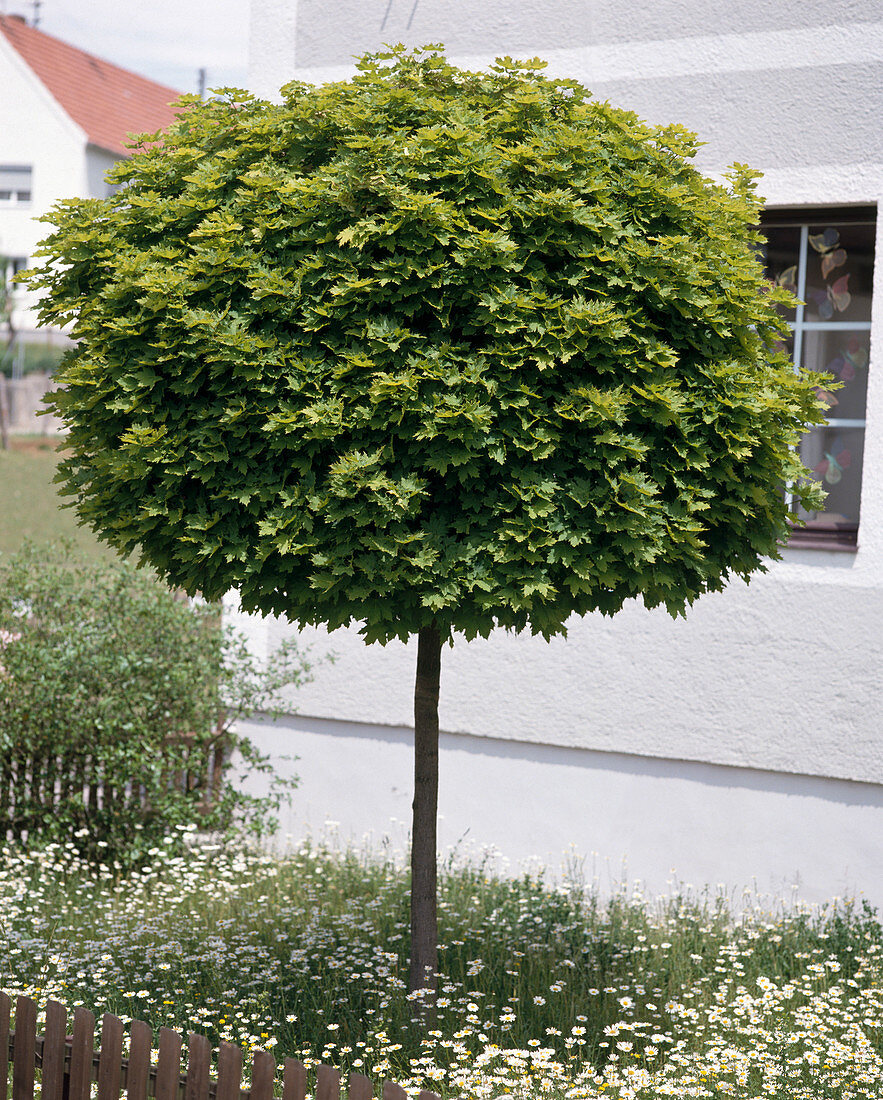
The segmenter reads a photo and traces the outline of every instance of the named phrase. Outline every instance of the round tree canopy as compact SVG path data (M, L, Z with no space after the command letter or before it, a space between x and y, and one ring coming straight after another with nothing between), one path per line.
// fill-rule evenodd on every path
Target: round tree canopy
M786 482L806 501L814 500L794 448L806 425L823 420L812 376L796 373L784 352L778 306L792 299L765 281L759 261L753 173L737 165L722 185L705 180L690 164L696 139L680 127L652 128L630 113L593 100L577 82L544 78L540 62L500 61L486 73L461 72L431 48L366 56L352 80L315 88L292 82L277 105L231 89L204 104L188 97L169 131L143 137L134 155L111 172L118 189L108 199L64 201L46 218L55 225L30 284L44 291L43 321L72 322L77 343L62 367L53 403L71 431L61 476L85 523L122 552L136 551L171 583L214 598L235 587L245 608L334 627L360 620L367 640L407 637L425 626L483 636L496 625L554 635L572 613L615 612L632 596L679 614L695 596L760 568L787 530Z

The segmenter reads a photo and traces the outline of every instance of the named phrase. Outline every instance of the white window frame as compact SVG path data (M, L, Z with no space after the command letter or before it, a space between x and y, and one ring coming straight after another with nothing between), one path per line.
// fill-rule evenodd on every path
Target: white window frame
M0 207L20 207L30 205L33 200L33 171L31 166L25 165L0 164Z
M863 224L876 224L877 210L873 207L833 207L773 209L764 212L761 223L761 231L766 226L775 228L789 225L800 230L797 269L798 278L796 294L798 301L793 320L787 321L793 336L792 360L796 365L802 362L804 333L819 331L870 332L871 322L829 320L825 321L805 321L806 275L809 257L809 231L811 226L818 226L827 222L833 225L846 223ZM858 529L861 519L860 515L854 530L833 531L811 527L794 527L788 544L798 548L856 551L858 541ZM833 417L827 417L826 427L846 429L866 429L866 419Z

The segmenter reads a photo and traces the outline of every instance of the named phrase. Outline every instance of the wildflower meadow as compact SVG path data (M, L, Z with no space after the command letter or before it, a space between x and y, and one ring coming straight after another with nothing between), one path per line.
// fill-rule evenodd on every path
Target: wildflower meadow
M72 842L28 853L5 847L0 855L0 989L45 999L182 1030L302 1059L309 1068L321 1062L453 1097L551 1096L576 1100L599 1096L645 1100L662 1097L881 1098L883 1089L883 931L870 907L847 900L820 909L672 890L666 897L645 898L637 884L624 884L607 899L577 880L555 886L538 875L501 878L480 863L448 863L440 877L441 976L437 1018L428 1025L417 1020L408 992L408 876L395 856L305 844L285 855L208 846L159 846L140 872L80 863Z

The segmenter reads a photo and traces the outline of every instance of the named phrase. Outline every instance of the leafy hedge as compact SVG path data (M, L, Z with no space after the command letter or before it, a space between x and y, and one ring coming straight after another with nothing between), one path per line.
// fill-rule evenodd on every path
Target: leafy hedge
M0 561L0 832L47 842L73 842L89 857L126 864L141 859L158 841L182 834L175 826L194 825L209 831L247 830L259 835L272 830L285 785L273 780L268 798L251 797L239 788L239 771L272 771L268 762L246 738L232 730L236 719L270 706L280 686L305 682L310 668L292 642L283 647L266 667L259 667L241 638L222 626L217 606L188 601L160 585L152 575L123 561L108 564L74 558L69 548L31 547ZM227 762L211 777L203 764L209 757Z

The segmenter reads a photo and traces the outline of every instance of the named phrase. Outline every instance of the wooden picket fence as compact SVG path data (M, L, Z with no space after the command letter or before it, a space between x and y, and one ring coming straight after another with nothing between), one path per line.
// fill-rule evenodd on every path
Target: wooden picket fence
M242 1088L243 1053L236 1044L220 1043L216 1078L210 1077L211 1047L205 1036L189 1035L186 1066L181 1070L182 1038L176 1031L160 1028L156 1065L151 1060L153 1035L150 1026L138 1020L131 1023L127 1058L123 1054L124 1024L114 1014L103 1015L99 1051L94 1050L95 1016L83 1007L74 1011L72 1034L67 1034L68 1018L64 1006L54 1001L47 1001L44 1034L36 1035L37 1005L30 997L17 997L13 1030L11 1024L11 1001L8 995L0 992L0 1079L6 1083L6 1097L12 1100L34 1100L37 1070L41 1076L40 1087L42 1100L90 1100L93 1082L97 1082L97 1100L119 1100L123 1089L128 1100L274 1100L277 1065L271 1053L260 1051L253 1053L249 1088ZM305 1100L308 1084L307 1069L298 1059L284 1059L281 1100ZM314 1100L342 1100L340 1072L322 1064L316 1071ZM373 1100L376 1091L372 1082L362 1074L350 1073L345 1100ZM382 1084L381 1100L408 1100L404 1088L388 1080ZM418 1100L441 1100L433 1092L421 1091Z
M0 841L38 843L46 827L61 806L65 810L72 830L88 826L92 818L114 804L137 805L147 817L151 807L144 790L135 777L122 787L113 787L105 776L100 755L70 750L62 753L15 748L0 757ZM216 801L230 753L229 741L221 728L212 738L198 738L192 733L168 735L166 742L174 757L165 774L166 785L191 797L197 814L205 813Z

